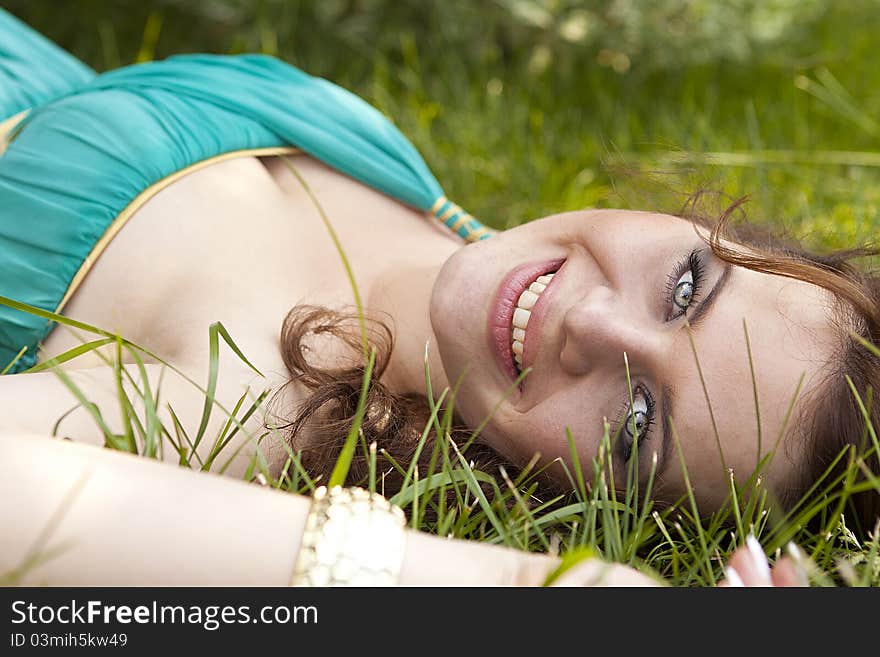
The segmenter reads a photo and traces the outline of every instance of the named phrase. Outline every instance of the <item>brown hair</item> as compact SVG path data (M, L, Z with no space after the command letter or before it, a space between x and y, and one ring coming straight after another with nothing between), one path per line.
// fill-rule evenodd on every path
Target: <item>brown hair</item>
M289 384L298 383L305 387L306 395L296 411L292 421L278 428L287 429L291 448L300 451L302 464L311 477L319 477L322 482L327 481L354 419L365 373L365 367L356 312L341 312L318 306L302 305L293 308L285 318L281 332L281 355L291 377ZM399 395L392 392L379 380L388 365L393 347L393 333L386 323L366 317L368 343L376 350L375 363L366 400L366 410L361 429L366 445L373 443L404 468L409 467L421 436L431 416L431 411L425 396L414 394ZM310 341L328 337L339 342L351 359L349 363L331 367L318 366L308 358L314 347ZM479 469L495 471L502 460L495 452L480 442L475 442L465 450L465 455ZM377 458L381 490L389 496L399 491L404 476L381 455ZM347 480L349 485L363 484L368 472L368 459L363 449L357 449ZM437 434L433 427L417 460L420 476L427 476ZM462 448L470 432L456 416L450 437ZM515 471L513 464L504 464Z
M732 217L740 214L747 197L736 200L727 207L714 222L708 222L697 210L699 198L695 197L685 206L682 215L712 228L708 241L714 254L725 262L754 271L786 277L814 284L832 293L835 299L832 315L839 342L827 364L823 379L801 398L797 425L790 428L787 438L804 441L799 447L810 458L800 459L801 468L784 490L776 491L784 508L792 508L838 459L825 481L832 482L852 466L849 454L837 459L844 450L855 450L854 458L860 458L870 444L868 426L880 427L880 405L871 403L874 393L880 390L880 359L853 336L858 336L875 345L880 344L880 277L872 270L856 268L850 261L857 258L880 255L880 249L868 246L822 254L810 252L791 240L773 235L753 224L732 225ZM851 496L845 510L849 520L864 533L871 531L880 516L880 492L869 489ZM876 474L880 471L880 453L861 462ZM867 421L850 383L865 405ZM725 240L748 248L731 247ZM864 474L860 472L858 478L864 480ZM832 494L826 485L825 494Z

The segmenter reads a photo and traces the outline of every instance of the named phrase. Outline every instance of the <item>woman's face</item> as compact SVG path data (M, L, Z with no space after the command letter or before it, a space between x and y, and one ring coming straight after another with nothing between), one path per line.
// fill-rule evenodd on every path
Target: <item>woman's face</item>
M821 381L821 372L837 343L829 317L830 294L811 284L729 266L714 256L691 222L667 215L611 210L566 213L537 220L460 249L442 267L431 299L431 319L449 382L463 379L454 405L466 423L474 428L496 409L482 435L497 452L522 465L539 452L544 464L558 457L570 462L565 428L570 429L581 461L586 467L597 454L606 418L613 434L623 425L612 453L620 474L636 440L640 479L645 479L657 455L656 495L673 499L685 491L684 474L675 444L677 436L698 502L705 511L720 506L729 489L727 466L742 483L751 475L759 459L775 446L802 375L804 392ZM784 486L804 458L794 434L781 443L767 473L771 485ZM531 368L519 387L513 384L519 370ZM751 372L744 323L748 333L755 384ZM566 485L561 467L550 469ZM795 403L791 421L796 424L800 405ZM631 405L625 358L632 385ZM760 413L759 433L755 389Z

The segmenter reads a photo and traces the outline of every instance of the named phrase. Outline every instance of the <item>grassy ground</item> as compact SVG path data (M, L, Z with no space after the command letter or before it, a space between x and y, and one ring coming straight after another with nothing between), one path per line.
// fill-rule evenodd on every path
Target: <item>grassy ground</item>
M387 113L417 145L449 195L492 226L504 228L553 212L595 206L677 211L689 191L709 186L733 196L750 195L749 214L821 249L845 246L873 238L880 216L880 73L874 59L880 4L867 0L840 3L827 0L710 2L669 0L647 3L516 0L383 0L150 2L69 0L62 16L54 3L7 0L4 6L99 70L187 51L272 53L355 91ZM717 515L703 519L688 499L666 511L614 497L600 461L572 472L575 494L564 501L541 499L527 480L483 493L484 473L473 472L448 443L440 442L435 480L424 474L396 499L410 512L413 524L433 531L531 549L589 548L604 557L649 568L679 585L708 585L719 577L722 558L751 531L758 534L772 556L793 537L811 554L814 583L880 583L879 539L854 534L839 520L841 497L826 499L786 517L778 514L751 481ZM299 491L311 485L292 458L288 477L272 483ZM186 438L170 426L166 432L186 453ZM148 429L131 424L141 452ZM819 519L817 530L803 527L811 514Z
M880 202L880 92L880 70L873 64L880 7L874 0L784 2L667 0L650 3L652 10L620 9L641 3L441 0L205 1L67 0L63 15L50 3L8 0L3 4L98 70L175 53L260 51L276 54L314 74L325 76L360 94L390 116L417 145L451 197L496 227L508 227L548 213L591 205L676 209L680 194L711 183L733 195L751 194L750 214L781 225L817 244L834 246L874 235ZM630 172L636 167L663 175L659 185ZM704 153L717 153L716 165L705 165Z

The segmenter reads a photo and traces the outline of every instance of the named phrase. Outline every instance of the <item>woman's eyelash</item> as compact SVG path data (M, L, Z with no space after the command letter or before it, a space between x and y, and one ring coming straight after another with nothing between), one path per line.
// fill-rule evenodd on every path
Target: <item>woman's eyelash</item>
M625 463L630 457L634 440L628 430L627 423L631 421L632 406L628 397L618 413L619 438L618 442L621 451L620 456ZM640 383L632 387L632 397L633 403L640 397L645 400L646 412L646 422L638 438L639 446L650 437L651 429L655 420L655 401L649 390Z
M700 250L695 249L686 257L679 262L668 276L666 286L666 296L671 302L673 307L677 306L674 299L676 287L679 281L684 274L690 271L692 276L692 295L688 303L688 308L678 308L672 315L667 318L667 322L673 320L685 315L687 311L697 298L700 290L704 272L704 266L701 255Z
M668 277L666 287L666 296L679 310L667 319L671 321L684 315L697 298L699 293L704 271L700 250L696 249L678 263ZM640 384L632 388L632 397L633 403L637 397L643 398L645 403L644 424L638 431L639 443L650 437L650 432L655 420L655 401L648 389ZM623 461L628 460L631 454L634 441L626 423L634 421L631 414L635 413L630 399L625 399L618 415L618 422L621 438L620 442ZM682 308L675 300L675 292L680 280L688 271L691 275L691 292L686 307Z
M695 249L687 256L677 263L673 271L669 274L666 285L666 296L679 310L667 319L670 321L684 315L697 298L699 293L704 271L700 250ZM632 447L635 442L631 434L632 429L628 430L627 423L633 422L634 403L637 398L643 398L645 403L644 424L637 432L639 444L650 437L651 429L655 420L655 401L649 390L639 383L632 388L632 404L629 398L625 399L618 415L620 455L623 461L628 461L632 453ZM675 300L675 292L680 280L688 271L691 275L691 292L686 307L682 308Z

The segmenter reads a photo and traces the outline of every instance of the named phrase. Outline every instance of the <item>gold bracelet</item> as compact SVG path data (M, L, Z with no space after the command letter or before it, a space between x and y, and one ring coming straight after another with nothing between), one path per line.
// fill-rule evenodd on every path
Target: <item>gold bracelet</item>
M347 488L336 486L329 490L324 485L315 490L299 552L291 581L291 586L392 586L397 584L403 558L405 535L405 518L400 508L392 505L380 495L357 487Z

